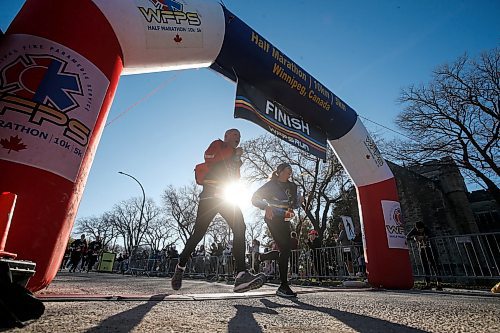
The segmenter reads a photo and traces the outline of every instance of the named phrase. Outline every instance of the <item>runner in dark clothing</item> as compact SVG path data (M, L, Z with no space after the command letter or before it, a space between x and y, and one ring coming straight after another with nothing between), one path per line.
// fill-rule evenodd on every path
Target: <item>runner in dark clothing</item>
M243 152L242 148L238 146L240 142L240 132L236 129L231 129L225 132L224 141L218 140L213 141L205 152L205 167L208 171L202 178L196 173L196 181L203 184L203 190L200 195L197 216L192 236L188 239L180 256L179 261L171 281L173 290L179 290L182 285L182 277L190 255L205 235L211 222L218 213L225 219L234 234L233 247L233 254L235 261L235 267L236 277L233 292L243 292L261 287L265 281L265 275L253 275L246 270L245 255L245 232L246 228L242 212L238 206L229 203L222 197L225 187L229 181L240 179L241 156Z
M286 163L281 163L273 173L271 179L254 193L252 200L253 205L265 211L264 219L280 251L272 251L260 255L260 261L265 260L278 260L281 284L276 293L280 296L287 297L295 297L297 294L290 289L288 282L288 266L291 249L291 234L290 221L294 215L293 210L299 206L299 201L297 193L297 185L288 180L292 174L292 170L290 165Z
M100 236L96 236L96 239L89 244L87 252L87 272L89 272L95 264L102 248L102 244L100 238Z
M70 256L71 263L71 267L69 271L70 272L75 272L78 265L78 264L82 258L82 256L85 252L87 247L87 242L84 234L82 234L80 239L75 240L71 245L71 258Z

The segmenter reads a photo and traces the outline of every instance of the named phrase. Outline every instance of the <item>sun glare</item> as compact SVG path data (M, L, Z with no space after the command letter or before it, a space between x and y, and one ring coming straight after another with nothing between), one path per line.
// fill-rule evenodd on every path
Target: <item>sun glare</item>
M240 182L232 182L227 184L224 191L224 200L232 204L237 205L241 208L246 208L244 207L250 206L251 196L248 187L244 184Z

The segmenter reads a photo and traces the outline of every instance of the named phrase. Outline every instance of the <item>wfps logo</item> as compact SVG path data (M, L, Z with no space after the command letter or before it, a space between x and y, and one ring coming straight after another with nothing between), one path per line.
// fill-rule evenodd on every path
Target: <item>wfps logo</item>
M406 240L405 230L404 225L404 220L402 214L401 206L398 201L388 200L381 200L386 232L388 244L389 248L395 248L406 249L408 248Z
M388 224L386 220L386 228L389 233L393 234L397 234L404 235L405 231L404 230L404 223L401 211L400 205L398 204L399 205L394 205L391 210L389 216L390 220Z
M24 118L29 127L14 125L10 122L6 122L7 125L19 128L29 128L39 131L47 125L55 126L63 130L62 136L82 146L87 146L91 129L78 119L81 115L69 111L81 109L76 96L84 96L79 74L67 70L69 64L66 60L45 54L35 55L31 53L18 57L3 67L0 71L0 115L5 116L9 114Z
M61 59L48 55L27 55L19 57L2 69L0 76L0 92L12 94L40 104L55 108L60 111L67 112L80 106L72 95L83 95L82 87L79 76L74 73L70 73L66 71L68 63Z
M401 209L398 207L393 210L392 215L393 220L395 221L397 226L403 226L404 224L403 218L402 216Z
M151 3L157 8L162 10L179 11L183 11L183 5L180 3L174 0L150 0Z
M148 0L155 8L138 6L138 8L148 23L171 24L178 25L201 26L201 21L200 16L195 12L189 12L184 10L183 4L174 0Z

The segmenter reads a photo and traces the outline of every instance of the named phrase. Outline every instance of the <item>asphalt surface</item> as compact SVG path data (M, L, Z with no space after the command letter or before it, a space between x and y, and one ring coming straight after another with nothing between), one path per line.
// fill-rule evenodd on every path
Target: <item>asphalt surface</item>
M182 290L176 291L170 290L170 279L153 277L97 273L71 273L63 272L57 276L49 287L36 295L44 301L46 308L43 316L22 329L13 329L8 332L224 332L237 333L270 332L414 332L500 332L500 296L490 293L446 289L442 292L409 290L405 291L374 290L369 288L343 288L293 287L299 294L296 299L284 299L275 295L276 285L267 284L258 290L242 294L232 293L232 284L185 279Z

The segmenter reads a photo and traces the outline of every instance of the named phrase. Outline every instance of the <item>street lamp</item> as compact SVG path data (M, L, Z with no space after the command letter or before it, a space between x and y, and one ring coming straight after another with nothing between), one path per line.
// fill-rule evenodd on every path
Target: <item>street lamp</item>
M141 188L143 196L142 204L140 213L140 217L139 224L141 224L143 217L143 212L145 204L146 196L145 198L145 193L144 189L142 185L136 178L129 174L119 171L118 173L129 177L136 181L139 185Z

